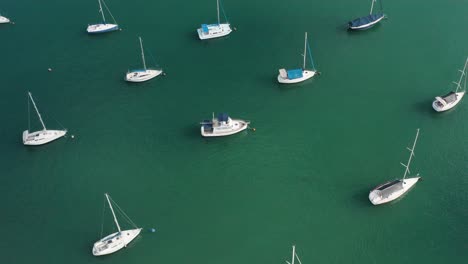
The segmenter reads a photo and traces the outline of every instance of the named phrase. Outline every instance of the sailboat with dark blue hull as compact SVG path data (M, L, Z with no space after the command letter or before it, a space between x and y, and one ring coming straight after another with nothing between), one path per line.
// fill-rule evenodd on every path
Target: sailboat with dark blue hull
M380 12L379 12L372 14L373 10L374 4L377 0L372 0L371 8L370 13L368 16L361 17L353 20L348 23L349 29L352 30L364 30L368 29L372 27L376 24L378 23L385 18L385 15L383 14L382 1L380 1Z

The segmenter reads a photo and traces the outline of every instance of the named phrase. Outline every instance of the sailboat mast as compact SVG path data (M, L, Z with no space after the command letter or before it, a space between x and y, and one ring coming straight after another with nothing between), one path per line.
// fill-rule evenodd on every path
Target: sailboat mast
M291 264L294 264L295 256L295 245L293 245L292 248L293 248L292 255L292 259Z
M219 0L217 0L217 14L218 24L220 24L220 20L219 5Z
M103 20L103 23L106 24L106 22L104 14L101 3L101 0L98 0L99 5L100 9L99 11L101 12Z
M305 32L305 37L304 52L303 66L303 70L305 70L306 64L307 47L307 32Z
M377 0L372 0L371 9L370 10L370 14L372 14L374 2Z
M40 121L43 127L43 130L46 130L46 128L41 116L35 103L30 92L28 92L28 94L31 100L36 111Z
M418 127L414 143L411 149L410 150L410 155L407 165L404 167L406 167L405 172L403 178L404 180L406 176L409 171L410 161L411 163L412 158L414 155L414 151L418 137L419 133L419 129Z
M108 194L106 193L105 195L107 199L109 205L114 218L114 220L116 224L119 231L120 233L121 231L121 229L118 222L113 209L111 202L110 202Z
M145 60L143 47L142 42L142 41L141 37L139 37L141 49L141 52L143 64L144 69L146 72L146 64Z
M459 92L458 91L461 87L461 83L463 79L464 76L465 78L465 89L466 87L466 69L468 62L468 57L467 59L464 66L463 70L461 71L461 75L459 81L455 84L457 84L457 88L455 92Z

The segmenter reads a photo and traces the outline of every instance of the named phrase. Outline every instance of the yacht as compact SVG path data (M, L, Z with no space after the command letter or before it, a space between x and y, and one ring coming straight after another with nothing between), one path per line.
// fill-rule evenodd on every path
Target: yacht
M227 136L235 134L247 129L250 122L238 119L231 119L227 113L221 113L215 118L213 112L213 116L212 120L206 120L200 123L201 125L201 135L204 137L212 137Z
M440 112L446 111L452 108L460 102L464 95L466 91L467 77L466 71L467 69L468 59L467 57L463 70L460 70L461 74L460 78L458 82L454 82L457 86L456 91L452 91L447 94L443 96L437 96L433 102L432 106L435 111Z

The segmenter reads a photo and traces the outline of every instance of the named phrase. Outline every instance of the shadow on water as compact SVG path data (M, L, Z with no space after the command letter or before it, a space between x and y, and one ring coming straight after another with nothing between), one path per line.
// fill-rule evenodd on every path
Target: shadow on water
M428 114L434 117L437 116L437 112L433 110L432 105L432 101L426 100L422 100L422 101L415 103L412 108L418 112L421 113Z

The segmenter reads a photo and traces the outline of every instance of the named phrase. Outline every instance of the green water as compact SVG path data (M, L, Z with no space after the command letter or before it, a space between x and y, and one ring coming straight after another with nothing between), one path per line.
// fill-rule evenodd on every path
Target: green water
M123 31L90 37L85 31L87 24L99 22L97 1L62 1L2 0L0 11L14 21L15 25L0 25L0 96L1 100L0 159L0 223L3 229L0 251L0 263L193 263L197 264L282 263L290 258L293 243L303 263L463 263L468 257L468 196L467 159L468 103L466 99L452 111L437 115L431 108L433 97L450 91L468 53L468 37L466 33L468 1L386 1L384 7L389 19L367 32L351 33L345 30L345 22L368 13L370 1L281 1L277 0L225 1L224 6L231 22L238 30L225 38L201 42L194 31L202 23L213 23L216 18L216 1L107 1ZM126 249L105 257L96 258L91 255L92 245L100 236L104 192L108 192L136 223L145 228L140 238ZM373 207L367 199L369 190L379 183L402 176L403 170L399 162L405 162L417 128L421 130L411 173L420 173L424 179L400 201L385 206ZM28 125L26 93L32 92L49 128L59 128L58 119L75 138L67 137L41 147L24 147L21 142L21 133ZM205 139L200 136L198 122L211 116L212 112L228 111L231 116L251 120L257 132L249 131L227 138ZM304 31L308 32L315 65L323 74L299 85L279 86L275 80L279 68L301 66ZM146 48L168 74L142 84L127 84L123 80L126 69L140 65L138 36L142 36ZM113 223L108 210L105 216L105 234L112 231ZM34 128L39 127L36 116L32 115Z

